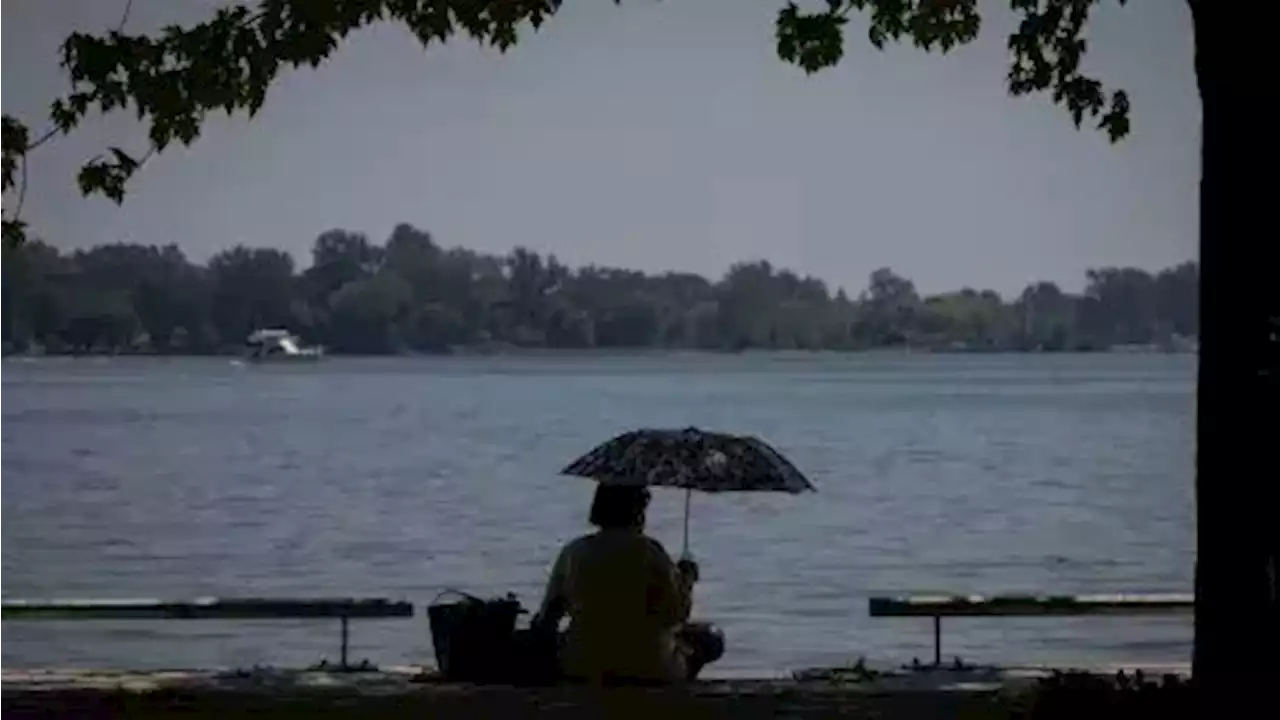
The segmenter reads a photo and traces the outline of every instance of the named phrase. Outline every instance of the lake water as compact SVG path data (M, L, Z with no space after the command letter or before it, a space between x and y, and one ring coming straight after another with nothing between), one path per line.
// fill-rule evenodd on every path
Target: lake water
M423 606L448 587L485 595L513 591L532 606L558 546L585 528L592 482L555 474L566 462L608 436L636 426L697 426L758 434L774 444L814 480L818 494L694 496L691 543L704 569L694 613L722 624L731 644L721 668L740 671L840 664L861 656L884 662L931 656L929 620L868 618L867 596L900 592L1037 592L1190 591L1193 554L1194 356L930 356L671 356L395 359L332 359L310 367L248 367L227 359L9 359L3 363L3 593L5 597L191 597L211 595L399 596ZM336 623L109 622L4 622L3 664L162 667L308 664L336 654ZM978 662L1184 662L1190 655L1191 625L1187 618L950 619L944 626L944 653ZM353 656L387 664L429 662L432 646L425 620L353 623ZM650 514L650 532L678 553L682 495L658 490Z

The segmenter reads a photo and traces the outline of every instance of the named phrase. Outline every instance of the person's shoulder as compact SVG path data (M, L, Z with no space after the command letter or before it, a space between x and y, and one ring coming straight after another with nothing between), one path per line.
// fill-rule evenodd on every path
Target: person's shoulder
M656 556L670 560L670 555L658 539L647 536L642 536L647 549Z
M563 547L562 554L567 555L571 555L580 554L597 545L599 538L599 533L587 533L579 536L567 542Z

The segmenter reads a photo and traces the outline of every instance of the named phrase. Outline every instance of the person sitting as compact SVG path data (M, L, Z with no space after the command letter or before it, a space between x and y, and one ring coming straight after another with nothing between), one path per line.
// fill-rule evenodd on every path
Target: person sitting
M674 564L662 544L644 534L645 517L650 495L645 487L614 484L598 484L588 519L598 530L567 543L554 562L541 608L531 623L535 633L557 633L562 618L569 616L568 630L558 638L558 660L563 678L594 683L661 683L693 680L704 666L720 658L725 648L722 632L708 623L687 623L692 603L692 588L699 578L698 564L689 558Z

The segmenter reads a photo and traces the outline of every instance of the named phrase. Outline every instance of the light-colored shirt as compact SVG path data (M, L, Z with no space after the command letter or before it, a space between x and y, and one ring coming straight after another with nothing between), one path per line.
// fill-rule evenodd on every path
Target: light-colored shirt
M690 614L691 587L684 579L661 544L636 530L608 529L577 538L562 549L552 569L541 611L542 617L555 617L559 610L569 613L570 622L561 657L562 670L569 676L589 680L609 677L676 681L684 676L684 662L675 642L675 632Z

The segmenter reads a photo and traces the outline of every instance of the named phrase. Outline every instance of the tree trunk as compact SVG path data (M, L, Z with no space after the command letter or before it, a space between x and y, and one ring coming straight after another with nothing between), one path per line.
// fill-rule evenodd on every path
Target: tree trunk
M1261 56L1270 49L1269 23L1246 12L1243 4L1211 0L1190 0L1195 30L1197 78L1202 102L1202 175L1200 187L1201 332L1197 402L1197 535L1194 675L1210 702L1268 692L1277 675L1276 546L1280 531L1274 498L1278 436L1275 318L1279 316L1274 211L1277 200L1271 191L1277 166L1274 114L1263 106L1274 99L1274 78L1257 77L1273 64ZM1260 13L1271 3L1258 3Z

